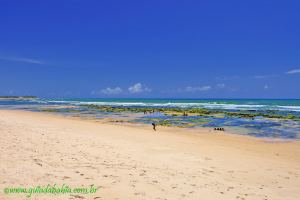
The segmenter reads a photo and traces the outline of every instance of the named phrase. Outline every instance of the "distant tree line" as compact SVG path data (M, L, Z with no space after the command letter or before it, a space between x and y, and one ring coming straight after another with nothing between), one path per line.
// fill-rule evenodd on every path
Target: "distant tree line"
M38 98L35 96L0 96L0 98L7 98L12 99L25 98Z

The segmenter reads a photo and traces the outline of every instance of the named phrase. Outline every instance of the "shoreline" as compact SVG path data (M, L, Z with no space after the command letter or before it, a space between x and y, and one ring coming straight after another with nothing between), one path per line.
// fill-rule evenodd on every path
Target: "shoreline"
M83 120L96 123L113 125L120 126L133 127L146 129L152 130L151 123L147 124L139 122L134 122L124 121L121 119L108 117L106 118L102 118L96 119L92 117L86 117L78 115L76 116L71 115L67 115L63 113L58 112L36 111L23 110L17 109L18 110L12 109L0 109L1 112L1 110L8 111L14 111L39 113L52 116L56 116L70 119L74 119ZM224 130L226 131L215 131L214 132L213 127L190 127L170 126L158 125L157 128L166 131L174 131L174 130L182 132L190 132L194 134L197 133L204 131L216 134L223 134L235 137L243 137L271 142L288 142L299 141L300 143L300 138L292 138L294 139L287 138L263 137L259 137L253 136L246 134L242 134L238 133L239 131L234 132L232 131ZM61 106L64 108L67 106ZM55 106L56 108L59 107Z
M38 116L48 116L51 118L73 120L76 122L80 121L90 123L97 125L107 125L112 127L125 128L132 128L136 130L151 131L149 132L158 133L162 132L177 136L181 136L201 138L212 140L212 141L216 139L218 140L234 142L238 143L250 143L255 145L260 143L281 144L292 144L299 145L299 149L300 147L300 139L273 138L271 137L257 137L245 134L240 134L231 132L227 130L223 131L214 131L212 127L202 127L190 128L171 126L157 126L157 132L153 131L151 124L148 125L143 123L133 122L135 123L123 122L120 123L112 122L116 119L112 118L103 118L101 119L87 118L79 116L65 115L60 113L50 112L37 111L19 110L10 110L0 109L0 111L8 111L8 112L12 111L18 113L18 112L26 114L35 114ZM299 150L299 162L300 160L300 149Z
M9 186L24 186L53 183L75 186L95 184L99 187L99 191L92 196L78 195L83 199L157 199L161 198L172 199L197 199L205 197L209 199L299 199L300 195L298 188L300 184L300 141L280 142L269 142L263 139L231 134L216 133L212 131L203 129L195 131L191 131L181 128L160 127L157 132L152 131L151 127L99 123L91 121L48 113L13 110L0 110L0 133L2 138L0 146L2 152L0 159L0 175L3 180L0 184L0 189ZM25 199L23 194L7 195L0 193L0 199ZM40 195L31 198L46 199L53 199L53 195ZM70 195L57 195L57 199L76 198Z
M93 118L97 120L109 121L108 120L126 123L132 123L149 124L154 123L159 126L187 128L196 128L209 127L219 129L226 129L227 131L235 134L248 135L261 138L278 138L286 140L300 139L300 117L299 112L293 111L299 109L298 102L277 102L276 100L270 101L256 100L257 105L252 102L246 102L240 101L212 103L201 100L192 102L186 101L179 102L175 101L166 101L154 100L150 102L146 101L139 101L113 100L94 102L87 98L80 99L67 99L63 101L58 101L47 99L38 101L18 103L13 101L4 103L4 109L22 109L67 115L80 116L84 118ZM227 108L220 108L224 105L230 105L231 109ZM287 105L296 105L295 108ZM206 105L211 107L204 108ZM217 105L221 106L218 110Z

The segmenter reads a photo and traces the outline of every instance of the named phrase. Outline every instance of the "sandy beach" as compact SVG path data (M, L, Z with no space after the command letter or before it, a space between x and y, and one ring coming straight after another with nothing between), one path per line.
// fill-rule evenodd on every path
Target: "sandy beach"
M207 129L190 130L177 128L166 128L158 127L158 131L154 132L150 126L137 127L100 123L48 114L22 111L0 110L0 190L0 199L26 199L26 194L4 194L3 189L7 187L28 187L40 185L55 184L59 185L64 184L72 187L89 186L93 184L97 187L97 192L93 194L34 194L29 199L121 199L155 199L159 200L192 199L230 199L243 200L295 200L300 199L300 141L274 141L217 132Z

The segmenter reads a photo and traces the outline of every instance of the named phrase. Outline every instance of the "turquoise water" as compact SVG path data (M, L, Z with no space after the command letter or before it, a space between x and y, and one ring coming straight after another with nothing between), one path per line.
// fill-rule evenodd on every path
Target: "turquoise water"
M270 119L259 117L252 119L245 118L224 116L220 117L208 116L175 116L165 115L161 113L144 114L122 113L113 113L100 111L96 109L90 108L84 105L106 105L116 107L147 107L159 108L163 107L194 108L203 108L216 110L258 112L271 112L281 115L287 115L292 114L300 117L300 100L290 99L283 100L281 99L196 99L106 99L84 98L78 98L74 99L46 99L24 100L0 100L0 108L19 109L37 111L44 111L50 108L62 114L96 118L114 118L126 120L130 122L150 124L155 121L158 124L165 124L183 127L193 128L202 127L222 127L238 134L243 134L259 137L291 139L300 139L300 121L294 120Z
M251 108L272 109L276 109L276 108L280 109L295 110L300 111L300 100L292 99L231 99L123 99L118 99L82 98L78 98L74 99L40 99L40 100L48 102L64 103L68 102L79 103L94 103L98 105L104 104L105 105L121 105L144 106L163 106L194 107L221 108L225 109L240 108Z
M83 98L75 99L41 99L36 101L43 103L69 104L78 105L90 104L99 105L119 106L142 107L169 107L190 108L194 107L199 108L215 109L226 110L256 110L261 111L270 110L294 112L295 115L300 115L300 100L290 99L292 100L282 100L276 99L272 100L268 99L211 99L105 99Z

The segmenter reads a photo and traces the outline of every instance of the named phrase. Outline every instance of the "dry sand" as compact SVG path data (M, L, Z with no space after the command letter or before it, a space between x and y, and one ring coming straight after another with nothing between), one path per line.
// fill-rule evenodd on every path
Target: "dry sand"
M168 199L172 200L181 199L213 200L218 199L236 199L283 200L300 199L300 142L272 142L245 136L239 136L206 130L189 131L184 129L158 127L158 132L151 131L151 127L134 127L96 123L89 121L41 113L0 110L0 199L26 199L25 194L4 194L3 189L10 186L23 187L52 184L63 184L73 187L96 185L99 190L94 194L66 194L62 195L44 194L34 194L30 199L126 199L158 199Z

